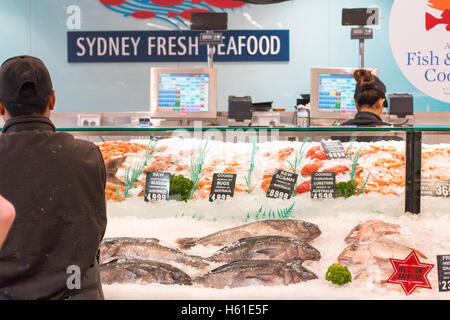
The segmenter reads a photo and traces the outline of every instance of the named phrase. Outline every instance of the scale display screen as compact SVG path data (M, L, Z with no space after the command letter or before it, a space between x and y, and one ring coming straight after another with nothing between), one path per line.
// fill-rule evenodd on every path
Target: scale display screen
M209 112L210 74L169 73L160 73L158 80L158 111L165 111L192 112Z
M352 74L319 74L318 110L319 112L356 113L357 111L354 101L354 97L356 82Z

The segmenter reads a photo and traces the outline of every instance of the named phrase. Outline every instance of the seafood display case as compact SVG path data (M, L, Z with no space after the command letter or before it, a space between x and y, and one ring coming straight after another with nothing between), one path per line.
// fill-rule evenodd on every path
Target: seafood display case
M232 128L228 127L194 128L73 128L57 129L98 144L107 168L106 189L108 224L101 250L101 274L106 298L116 299L336 299L365 299L369 298L396 299L405 297L400 286L387 281L393 271L389 259L405 259L413 250L423 262L436 264L436 256L450 254L450 240L447 229L450 222L450 201L448 197L450 176L450 126L416 127L343 128L339 127L301 128ZM418 288L411 297L424 299L449 299L439 289L437 268L428 274L432 289ZM349 280L345 284L332 281L332 274L342 272Z

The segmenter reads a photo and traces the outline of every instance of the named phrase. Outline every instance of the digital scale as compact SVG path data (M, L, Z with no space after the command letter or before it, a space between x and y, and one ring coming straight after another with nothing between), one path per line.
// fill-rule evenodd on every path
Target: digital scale
M355 40L359 40L359 48L360 64L360 68L364 68L364 42L369 39L373 39L373 28L364 27L368 25L371 26L379 24L379 8L343 8L342 11L342 25L347 26L359 26L356 28L351 28L351 39Z

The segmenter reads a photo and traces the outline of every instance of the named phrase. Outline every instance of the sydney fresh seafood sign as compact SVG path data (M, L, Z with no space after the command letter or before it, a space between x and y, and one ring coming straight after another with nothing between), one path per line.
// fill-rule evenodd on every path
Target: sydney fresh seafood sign
M268 4L285 1L283 0L251 0L245 1L225 0L99 0L103 6L127 19L156 21L178 31L135 31L99 32L68 32L68 62L176 62L185 61L194 62L207 61L207 47L199 44L199 32L193 31L188 31L191 14L195 12L223 12L246 6L252 6L248 2L259 4ZM215 47L215 61L289 61L289 30L234 30L223 32L224 38L223 43Z
M70 31L68 35L68 62L178 62L182 61L199 62L207 60L207 47L199 44L199 31L111 31L89 32ZM216 46L214 61L289 61L289 30L234 30L222 33L225 38L222 44Z

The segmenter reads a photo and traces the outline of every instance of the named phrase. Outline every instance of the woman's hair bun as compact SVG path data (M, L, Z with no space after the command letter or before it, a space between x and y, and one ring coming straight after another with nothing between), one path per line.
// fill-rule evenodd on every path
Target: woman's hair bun
M375 79L370 70L364 69L357 69L354 73L354 77L358 85L362 88L375 82Z

